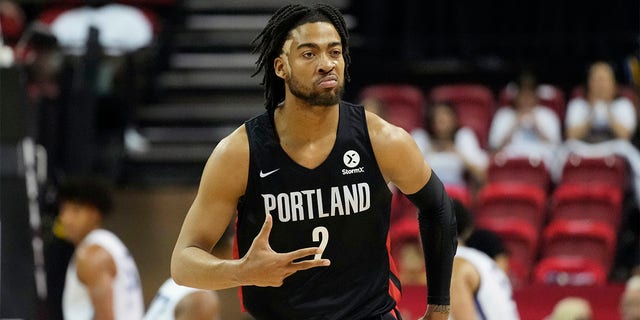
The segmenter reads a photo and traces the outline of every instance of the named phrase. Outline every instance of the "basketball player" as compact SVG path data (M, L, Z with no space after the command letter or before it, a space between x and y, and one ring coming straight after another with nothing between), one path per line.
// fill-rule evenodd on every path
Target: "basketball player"
M419 218L428 272L428 306L423 319L448 319L449 293L452 262L456 247L456 229L450 201L441 182L433 172L409 134L356 105L341 101L350 61L347 27L339 11L328 5L287 5L278 10L255 40L258 54L257 69L263 72L267 112L246 122L217 145L204 169L198 193L185 219L172 256L172 275L177 284L208 289L219 289L241 286L242 304L255 319L400 319L395 307L400 293L400 285L389 256L388 237L391 197L387 182L393 183L421 209ZM237 209L237 260L227 260L209 253L217 243Z
M170 278L163 283L144 317L145 320L220 320L220 310L218 294L214 291L202 290L178 285Z
M469 238L473 230L473 219L471 214L461 202L453 200L458 228L459 242L453 265L453 275L451 291L451 317L456 320L473 320L477 319L496 320L518 320L519 316L516 305L512 297L512 290L510 281L504 271L496 263L493 259L483 252L465 245L465 241Z
M59 188L59 220L64 230L65 237L77 247L67 269L63 297L63 312L65 320L108 319L125 319L129 320L142 319L144 311L143 295L135 262L125 246L117 236L101 227L103 218L111 210L111 199L108 190L94 179L75 178L65 181Z

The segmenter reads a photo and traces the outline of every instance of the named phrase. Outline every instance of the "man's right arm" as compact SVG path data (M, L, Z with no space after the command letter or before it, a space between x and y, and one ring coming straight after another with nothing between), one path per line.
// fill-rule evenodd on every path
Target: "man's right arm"
M191 287L212 290L216 290L246 285L267 286L280 286L285 278L298 271L321 266L328 266L330 262L326 259L295 261L322 252L318 247L305 248L285 253L278 253L272 250L269 244L269 236L273 223L272 217L267 214L262 228L243 258L235 260L222 259L210 253L220 239L235 213L239 198L244 194L248 178L249 162L249 148L247 135L244 125L218 144L206 164L197 195L186 216L172 255L171 266L171 274L176 283Z
M220 259L209 253L220 239L235 213L237 201L244 192L248 175L249 159L249 151L246 132L242 126L220 142L213 151L206 164L202 175L198 192L185 218L173 252L171 263L171 275L178 284L193 287L207 289L219 289L233 287L241 285L236 275L239 261Z

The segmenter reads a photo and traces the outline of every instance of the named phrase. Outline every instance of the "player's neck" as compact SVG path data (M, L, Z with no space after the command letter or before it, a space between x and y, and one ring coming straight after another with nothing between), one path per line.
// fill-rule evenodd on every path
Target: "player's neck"
M304 140L312 141L324 137L328 134L335 134L337 127L339 115L339 109L337 104L334 106L312 106L296 103L285 103L275 110L274 120L278 134L281 138L288 137L295 137Z

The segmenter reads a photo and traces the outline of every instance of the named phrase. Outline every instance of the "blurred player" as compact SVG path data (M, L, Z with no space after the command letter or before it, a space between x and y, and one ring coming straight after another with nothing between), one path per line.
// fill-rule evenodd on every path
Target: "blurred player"
M118 237L111 232L102 228L103 217L110 211L112 202L108 189L92 178L74 178L66 181L59 187L59 219L67 239L76 246L74 255L68 266L63 295L63 312L65 320L108 319L125 319L129 320L142 319L144 311L143 295L138 272L135 262L126 247Z

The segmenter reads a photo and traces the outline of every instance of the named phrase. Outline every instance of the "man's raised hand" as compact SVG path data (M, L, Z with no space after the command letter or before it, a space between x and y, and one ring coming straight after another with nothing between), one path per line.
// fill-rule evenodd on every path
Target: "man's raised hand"
M295 260L321 253L321 249L317 247L313 247L305 248L285 253L277 253L270 247L269 238L273 223L272 216L267 214L263 225L257 236L255 237L251 246L240 262L240 270L238 276L238 280L244 285L253 285L263 287L280 287L283 283L284 279L298 271L305 270L317 267L330 266L330 260L326 259L311 259L295 262Z

